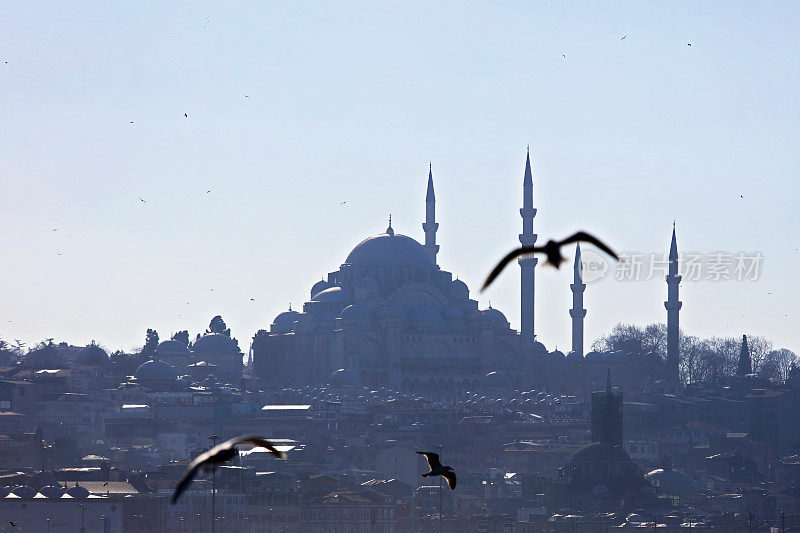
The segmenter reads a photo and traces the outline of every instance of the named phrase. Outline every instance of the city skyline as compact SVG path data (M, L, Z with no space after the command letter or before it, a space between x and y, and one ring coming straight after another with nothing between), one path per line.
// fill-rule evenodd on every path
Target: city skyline
M325 8L306 16L289 7L277 8L283 28L268 8L250 8L250 19L201 4L186 10L141 6L122 27L113 9L6 6L0 50L5 119L16 127L2 129L0 183L8 202L0 217L10 229L0 279L4 299L0 337L32 344L46 338L128 349L142 345L146 328L156 328L164 339L176 330L203 331L211 316L222 314L245 351L253 334L292 302L299 306L312 282L341 264L348 250L365 237L382 232L391 211L395 230L423 242L424 196L429 160L436 185L439 263L466 282L483 309L492 301L519 331L519 280L509 271L484 295L476 291L493 261L517 243L525 146L530 143L538 239L559 238L579 228L593 231L621 252L666 253L674 219L681 251L763 254L760 280L681 283L681 324L686 333L701 336L764 335L780 347L799 349L792 316L800 289L789 283L799 256L791 200L797 193L791 135L798 105L790 95L798 76L790 21L798 19L790 4L774 4L770 12L741 3L730 9L677 7L667 11L571 6L537 10L502 5L493 11L470 3L452 20L436 6L408 12L396 6L370 8L353 19ZM601 281L588 284L584 297L586 347L618 323L666 323L664 278L644 282ZM536 334L550 349L570 347L570 269L536 270ZM313 89L319 75L331 81L324 95ZM401 32L405 48L398 50L392 44ZM276 42L294 43L275 51Z

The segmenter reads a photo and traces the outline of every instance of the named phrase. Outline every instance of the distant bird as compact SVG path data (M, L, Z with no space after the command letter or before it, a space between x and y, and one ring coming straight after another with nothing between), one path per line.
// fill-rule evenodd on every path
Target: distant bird
M740 198L744 199L743 198L743 195L740 194Z
M207 470L229 461L238 455L238 450L236 446L242 444L250 444L256 447L264 447L273 455L281 459L286 459L285 453L279 450L269 441L263 438L253 435L246 435L233 438L214 447L194 459L190 464L175 489L171 499L171 503L175 504L179 497L187 488L200 470Z
M245 98L249 98L249 95L244 95Z
M103 486L108 486L109 482L108 481L104 481L106 482L103 482Z
M142 202L145 203L147 203L143 198L139 197L138 199Z
M549 240L544 246L524 246L516 249L508 254L496 265L487 278L481 290L485 290L511 261L517 257L524 255L539 253L544 253L548 257L544 263L559 268L566 258L560 252L562 246L578 242L587 242L596 246L617 260L619 259L616 253L609 247L595 237L585 232L580 231L560 241Z
M5 523L9 524L12 527L17 527L19 523L19 521L13 522L15 521L6 521Z
M130 121L130 124L133 124L134 122L135 121Z
M209 194L211 193L211 190L208 190L206 191L208 195Z
M564 54L561 55L563 56L561 57L566 58L566 55Z
M622 36L621 40L623 40L628 36L625 35L623 36Z
M184 116L188 118L188 114L186 113L184 113Z
M53 228L52 232L53 230L53 232L57 231L57 228Z
M250 298L250 301L255 301L255 299L254 298Z
M344 205L348 202L347 201L344 201L340 202L340 205Z
M457 481L456 475L452 467L442 465L439 459L439 454L432 452L425 452L417 451L418 454L425 456L429 466L430 471L421 475L424 477L443 476L447 481L448 485L451 490L455 489Z
M693 45L691 43L687 43L687 46L691 47Z

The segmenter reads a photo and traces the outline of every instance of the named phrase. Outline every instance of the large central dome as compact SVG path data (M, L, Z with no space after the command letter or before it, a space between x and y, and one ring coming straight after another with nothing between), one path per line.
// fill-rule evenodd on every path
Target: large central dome
M357 265L392 264L417 265L433 265L433 262L423 245L408 236L397 234L390 232L370 237L361 242L350 252L345 261L346 264Z

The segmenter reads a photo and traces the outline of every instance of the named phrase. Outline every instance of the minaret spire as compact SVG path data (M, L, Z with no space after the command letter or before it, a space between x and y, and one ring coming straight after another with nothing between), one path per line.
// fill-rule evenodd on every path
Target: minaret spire
M742 377L752 373L752 364L749 352L746 335L743 335L739 359L738 358L737 372L737 376Z
M587 285L582 282L582 270L580 244L578 243L576 247L574 266L574 278L573 282L570 286L573 296L573 306L569 313L572 319L572 351L583 357L583 339L584 319L586 315L586 310L583 305L583 294Z
M668 299L664 304L667 311L667 356L666 361L667 377L679 381L679 312L683 304L679 299L679 286L681 279L679 273L679 263L677 247L675 223L673 223L673 229L669 255L669 266L666 280L668 287Z
M524 345L530 346L534 341L534 269L538 261L537 257L529 256L518 259L521 270L521 325L520 329ZM522 232L519 236L520 243L524 246L534 246L537 236L533 231L533 220L537 211L533 206L533 184L530 160L530 151L528 146L523 183L523 206L520 212L522 219Z
M435 220L435 197L432 174L432 163L429 162L429 171L426 196L426 218L422 226L425 233L425 247L429 254L434 264L436 264L436 257L440 247L436 243L436 235L439 225Z

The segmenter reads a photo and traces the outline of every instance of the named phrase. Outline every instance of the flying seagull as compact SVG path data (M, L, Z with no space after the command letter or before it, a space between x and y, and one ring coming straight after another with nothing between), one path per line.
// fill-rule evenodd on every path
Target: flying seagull
M454 470L449 466L442 466L442 465L439 459L439 454L432 452L425 452L417 451L416 453L425 456L431 471L422 474L423 477L441 476L445 478L451 490L456 488L457 479Z
M229 461L238 455L238 450L236 446L242 444L250 444L256 447L264 447L273 455L281 459L286 459L285 453L279 450L269 441L263 438L253 435L246 435L233 438L214 447L197 457L192 461L175 489L170 502L174 505L182 493L186 490L200 470L207 470Z
M553 266L557 268L565 261L565 257L561 253L561 247L568 244L579 242L587 242L596 246L617 260L619 259L616 253L609 247L595 237L583 231L580 231L560 241L549 240L544 246L524 246L516 249L509 253L498 263L487 277L481 290L485 290L512 260L522 255L526 255L538 253L544 253L547 257L545 263Z
M12 527L17 527L19 523L19 521L6 521L5 523L9 524Z
M142 202L145 203L147 203L143 198L139 197L138 199Z
M622 36L621 40L624 40L627 36L628 35L623 35L625 36Z

